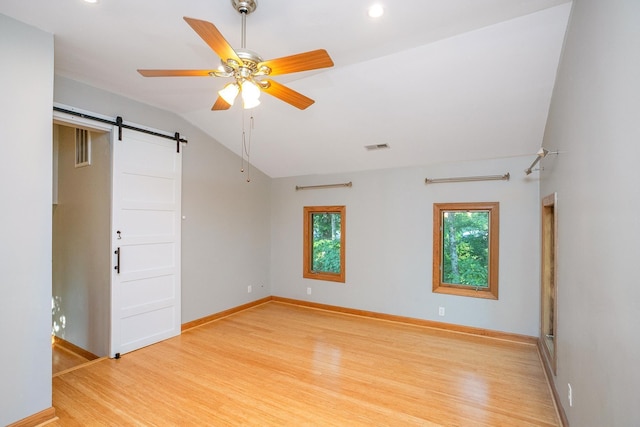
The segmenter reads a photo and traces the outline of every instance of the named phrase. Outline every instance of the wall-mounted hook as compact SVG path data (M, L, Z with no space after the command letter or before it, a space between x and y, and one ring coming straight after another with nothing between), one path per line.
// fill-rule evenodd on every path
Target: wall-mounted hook
M122 237L121 236L121 231L117 230L119 231L116 231L118 241L119 239L120 241Z

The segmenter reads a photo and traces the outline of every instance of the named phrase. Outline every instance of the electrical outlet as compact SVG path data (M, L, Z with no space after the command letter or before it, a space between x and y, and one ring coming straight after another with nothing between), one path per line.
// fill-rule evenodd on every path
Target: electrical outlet
M438 310L438 315L441 316L445 316L445 307L440 306Z
M252 291L252 285L248 285L248 293L251 293Z
M311 287L307 287L307 295L311 295L312 293L312 289Z
M573 405L572 387L570 383L568 383L568 398L569 406L572 407Z

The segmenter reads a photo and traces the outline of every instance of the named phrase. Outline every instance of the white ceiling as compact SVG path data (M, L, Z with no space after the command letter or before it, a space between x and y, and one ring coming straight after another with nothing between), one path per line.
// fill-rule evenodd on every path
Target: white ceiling
M247 17L247 46L267 60L320 48L328 50L336 67L273 78L317 101L303 112L263 93L258 109L242 111L239 103L226 112L209 110L227 79L207 78L144 78L135 71L139 68L180 69L217 68L220 59L181 18L185 16L212 21L234 48L240 46L241 18L228 0L101 0L95 5L79 0L0 0L0 13L55 34L55 73L177 113L239 155L243 114L254 116L251 150L251 163L272 177L342 172L536 154L540 147L570 8L569 0L422 0L418 1L378 0L385 8L385 15L375 21L367 16L367 9L375 0L258 0L258 9ZM367 152L365 145L389 143L390 149Z

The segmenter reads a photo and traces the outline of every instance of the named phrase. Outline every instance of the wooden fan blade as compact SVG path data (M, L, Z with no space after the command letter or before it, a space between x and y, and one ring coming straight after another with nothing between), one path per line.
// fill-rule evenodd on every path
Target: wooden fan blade
M212 108L213 111L222 110L226 110L228 109L232 106L221 97L218 97Z
M315 101L279 83L272 80L265 80L269 83L268 87L261 89L265 92L299 109L303 110L312 105Z
M225 63L228 59L232 59L239 64L243 63L234 50L215 26L210 22L187 17L182 17L192 28Z
M323 49L321 49L265 61L258 64L258 69L262 66L267 66L273 71L268 75L279 75L329 67L333 67L334 63L328 53Z
M209 77L214 70L166 70L144 69L140 69L136 70L144 77L195 77L204 76Z

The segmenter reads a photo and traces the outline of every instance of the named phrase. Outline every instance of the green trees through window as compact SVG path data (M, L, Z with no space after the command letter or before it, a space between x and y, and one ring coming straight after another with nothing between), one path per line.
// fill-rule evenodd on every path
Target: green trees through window
M340 213L334 213L327 212L323 213L312 213L312 218L313 226L312 271L321 272L339 273L341 269L340 251L341 235L341 217Z
M445 283L484 287L488 287L489 223L489 213L485 211L464 212L456 211L444 211L443 216L443 251L442 274Z
M303 277L308 278L341 282L345 282L345 232L346 210L345 206L318 206L318 207L304 207L304 220Z
M456 203L434 204L434 230L433 288L434 292L494 299L498 299L498 247L499 203Z

